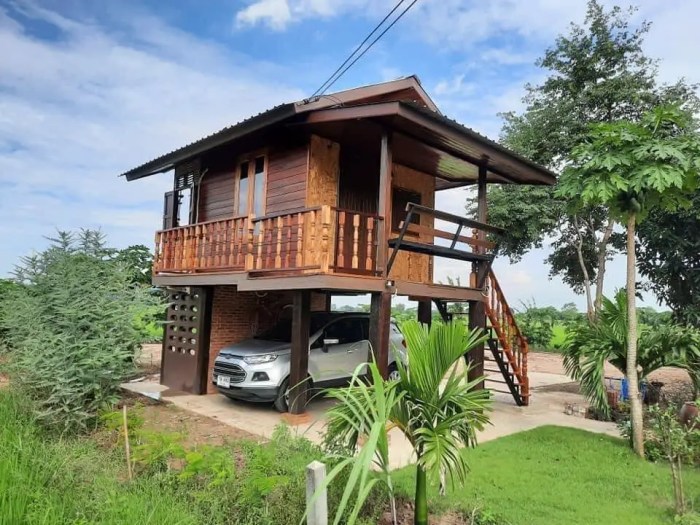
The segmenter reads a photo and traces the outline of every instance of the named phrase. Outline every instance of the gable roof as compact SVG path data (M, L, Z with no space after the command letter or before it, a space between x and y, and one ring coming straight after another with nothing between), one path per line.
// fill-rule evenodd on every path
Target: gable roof
M402 141L407 156L412 156L412 163L439 177L438 189L461 186L477 182L479 165L487 169L487 182L553 185L557 176L549 170L513 152L471 129L441 114L422 86L416 75L387 82L359 87L296 102L279 105L159 157L121 174L129 181L168 171L212 149L273 126L290 123L319 127L341 122L351 123L362 119L378 121L396 131L397 142Z
M556 181L556 174L532 161L510 150L452 119L414 104L400 101L395 101L351 107L325 108L306 115L306 124L318 133L327 134L331 138L342 131L337 124L348 126L363 120L379 123L386 129L392 129L394 136L393 158L397 161L440 178L437 189L442 189L476 183L478 179L479 165L486 169L487 182L545 185L553 185Z
M436 105L422 87L416 75L386 82L358 87L291 103L282 104L225 128L120 174L130 181L171 170L177 165L216 147L230 142L254 132L290 119L296 115L336 106L344 107L399 99L419 105L431 111L438 112Z

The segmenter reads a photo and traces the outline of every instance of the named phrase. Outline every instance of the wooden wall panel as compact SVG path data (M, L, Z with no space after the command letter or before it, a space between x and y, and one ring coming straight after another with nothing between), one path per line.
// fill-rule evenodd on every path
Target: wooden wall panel
M291 148L275 148L270 151L268 159L267 180L266 215L296 210L304 208L306 199L308 164L308 145L304 145Z
M421 195L421 204L428 207L435 208L435 178L429 175L395 163L392 170L392 187L411 191ZM391 277L401 280L432 283L433 273L433 266L428 255L400 251L398 254L391 271ZM420 224L430 228L434 227L434 220L432 216L422 215L420 219ZM419 238L421 242L430 243L434 242L433 236L422 235L418 236L407 234L407 238ZM392 215L391 209L388 214L388 221ZM399 232L392 232L393 237Z
M309 146L309 160L308 183L306 198L307 207L326 205L336 207L338 202L338 196L340 165L340 144L315 135L311 135ZM331 219L332 223L329 233L330 259L330 265L335 264L336 222L336 214L334 213Z
M207 172L204 176L201 181L199 192L199 201L197 222L202 222L226 219L233 217L234 211L234 197L235 181L233 168L230 170L225 170L214 172Z
M310 141L309 166L309 181L306 199L307 206L311 207L326 204L332 206L337 206L339 171L340 149L339 144L312 134Z

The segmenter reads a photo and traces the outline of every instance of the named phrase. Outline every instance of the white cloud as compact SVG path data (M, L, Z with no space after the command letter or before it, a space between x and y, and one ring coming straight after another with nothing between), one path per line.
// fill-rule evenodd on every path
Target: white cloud
M290 24L309 18L329 18L340 14L352 8L370 3L365 0L255 0L247 6L236 13L235 19L238 27L264 25L275 31L285 30Z
M301 99L302 91L286 86L278 65L254 62L243 55L231 54L217 45L181 32L149 17L124 17L118 30L109 30L98 22L73 19L23 3L24 16L51 26L60 36L52 41L37 39L12 18L10 9L0 7L0 126L0 222L3 232L3 248L0 258L0 275L10 270L17 256L46 244L42 236L52 234L56 228L101 227L113 244L122 246L135 243L152 244L153 231L158 228L163 193L172 181L166 174L131 183L117 177L119 173L283 101Z
M287 0L258 0L237 13L236 17L236 21L239 26L255 25L259 23L264 23L274 30L282 30L292 21L292 14Z
M450 79L439 81L435 87L434 92L436 96L440 96L461 95L461 96L473 94L476 88L475 84L469 82L465 83L464 81L466 74L462 73L456 75Z

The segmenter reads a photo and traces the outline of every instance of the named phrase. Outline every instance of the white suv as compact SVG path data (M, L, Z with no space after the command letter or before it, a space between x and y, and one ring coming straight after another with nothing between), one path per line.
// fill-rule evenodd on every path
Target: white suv
M221 350L215 361L212 380L219 392L230 398L258 402L272 402L277 410L284 412L288 410L288 400L291 346L291 319L285 319L269 330L252 339L227 346ZM319 312L311 314L309 361L308 370L312 388L346 385L357 367L370 360L369 326L369 315L360 313L340 313ZM396 359L406 363L406 352L404 339L393 320L390 331L389 370L390 379L398 373Z

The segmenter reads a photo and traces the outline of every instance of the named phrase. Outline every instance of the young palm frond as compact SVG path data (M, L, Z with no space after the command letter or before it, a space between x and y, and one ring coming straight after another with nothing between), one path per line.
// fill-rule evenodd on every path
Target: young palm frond
M585 324L572 330L563 347L563 364L568 375L580 383L582 392L595 408L607 415L610 409L604 379L605 362L608 362L622 373L626 375L627 357L627 305L625 292L621 289L612 300L605 298L598 320L593 325ZM694 363L700 363L700 331L689 327L674 325L663 325L650 330L643 327L639 330L637 363L641 369L640 380L664 366L672 366L686 369L693 379L694 370L700 376L700 367Z
M338 524L354 493L355 499L348 523L353 523L363 503L373 486L381 480L393 492L388 463L388 428L397 426L412 445L417 459L417 472L415 524L427 524L427 475L442 480L448 478L453 483L464 483L468 468L461 449L476 445L476 434L489 422L490 392L478 388L483 378L468 381L469 366L460 367L461 358L473 347L487 339L479 330L469 331L463 323L435 323L429 328L414 321L407 321L400 326L407 344L408 366L398 361L399 377L395 382L382 380L375 362L368 365L372 380L371 385L363 382L356 373L349 388L328 390L326 394L340 402L328 412L325 446L346 458L329 473L327 484L343 469L352 465L350 476L335 518ZM370 475L372 465L379 471L379 477Z

